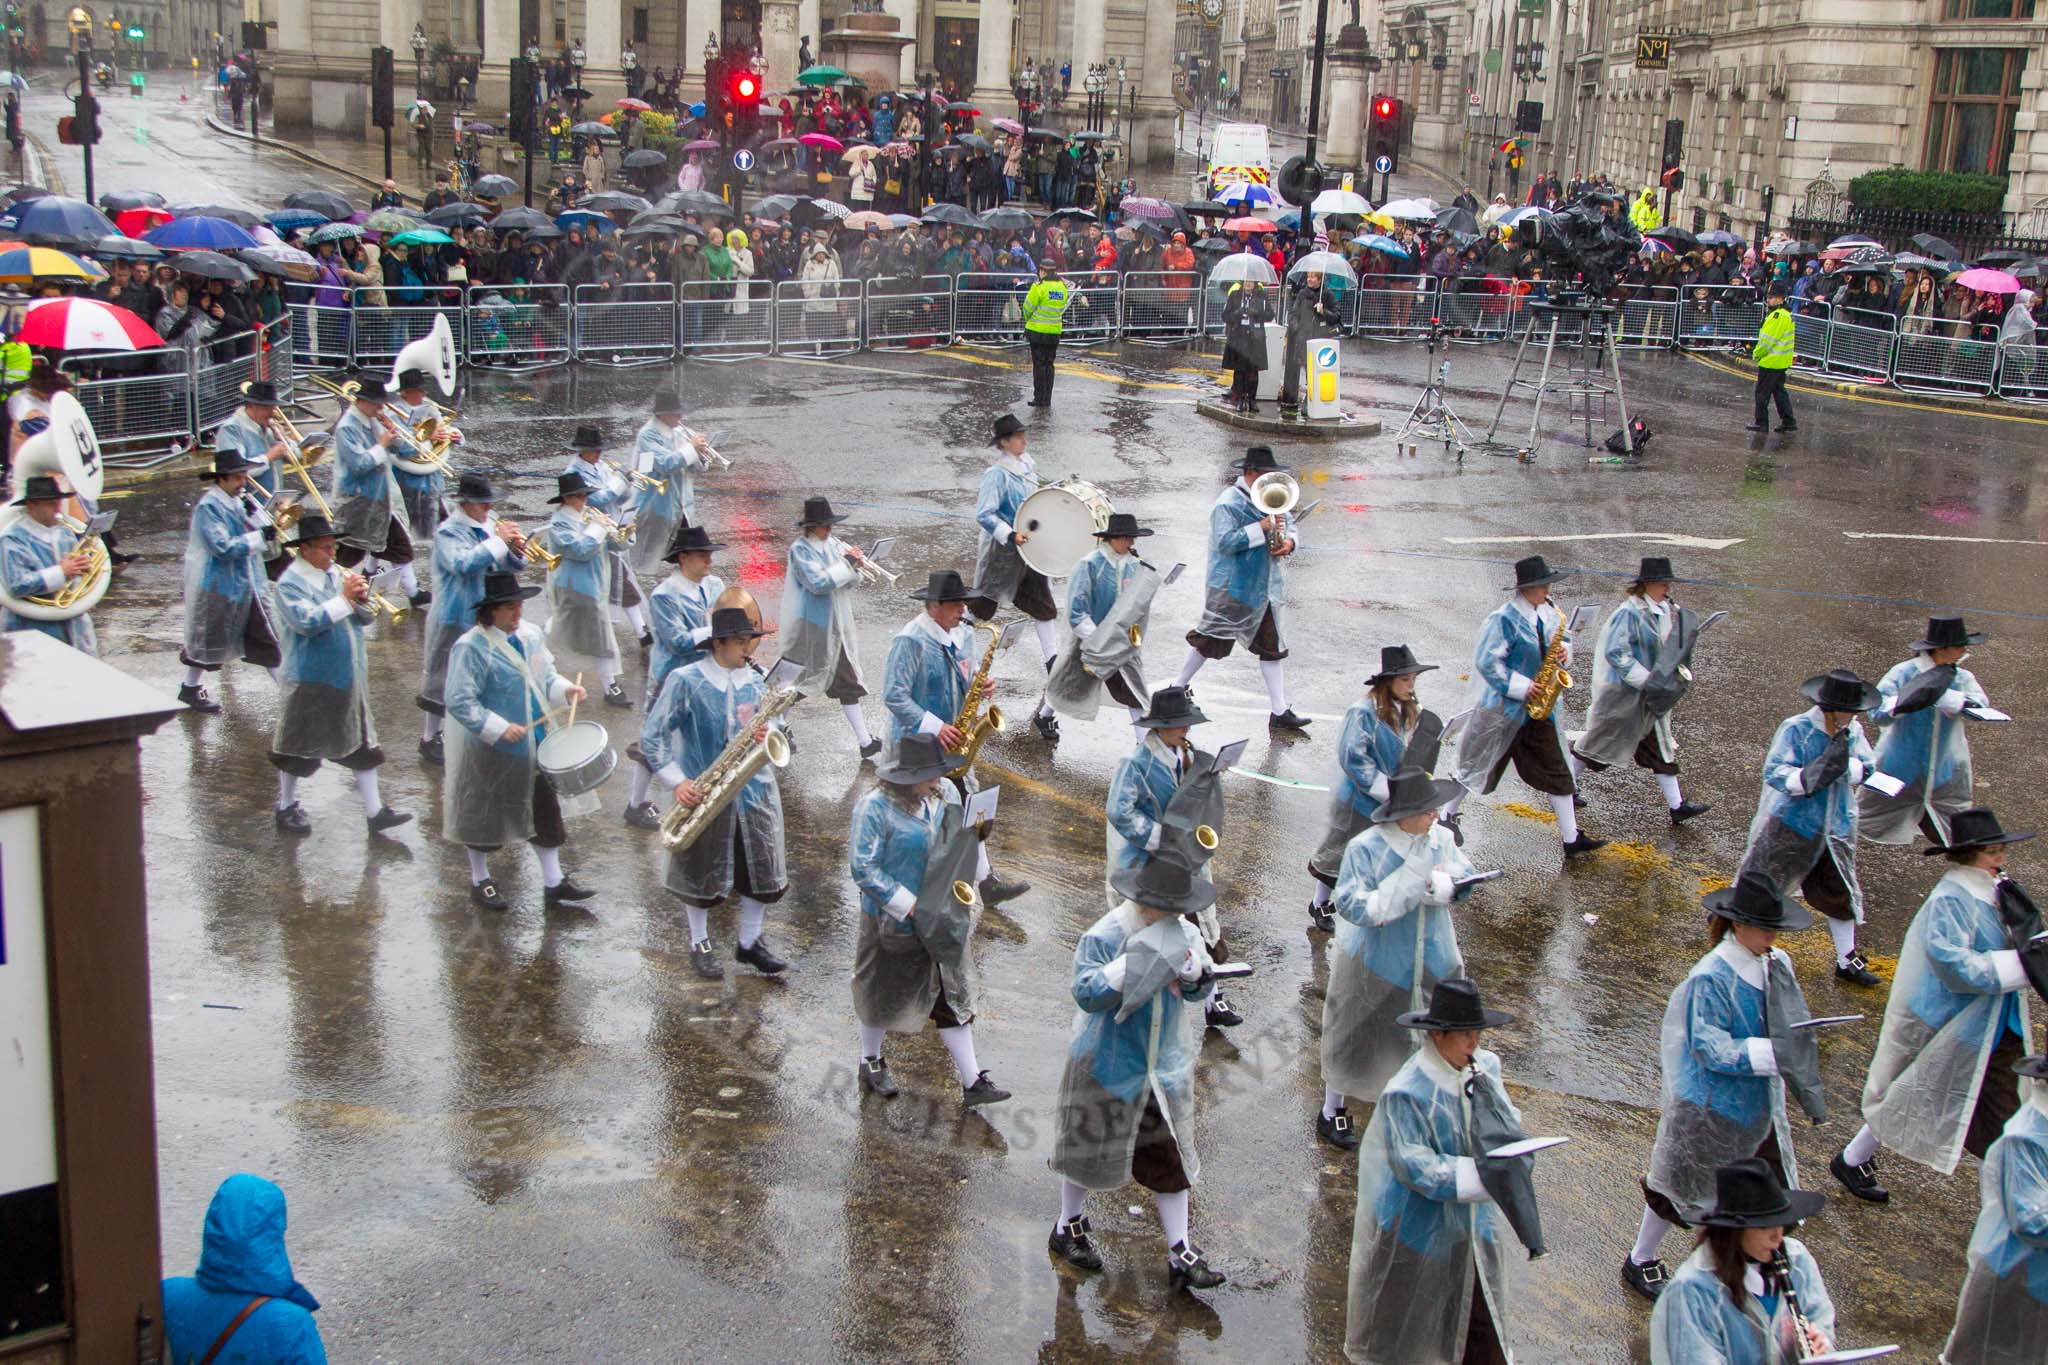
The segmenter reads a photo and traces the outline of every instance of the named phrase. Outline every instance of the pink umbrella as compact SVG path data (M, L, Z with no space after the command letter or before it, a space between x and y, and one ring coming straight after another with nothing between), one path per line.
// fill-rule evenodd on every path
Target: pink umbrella
M625 97L617 100L616 105L619 109L640 112L651 110L653 106L647 102L633 97Z
M2006 272L1982 267L1978 267L1964 271L1951 282L1969 290L1997 294L2017 293L2022 286L2016 277Z
M695 139L683 144L683 150L687 152L710 150L719 150L722 144L715 140L709 139Z
M1021 124L1014 120L998 117L990 121L991 127L1015 135L1022 135L1024 130Z
M820 148L834 152L844 151L844 145L837 139L827 134L816 132L810 132L799 136L798 141L805 145L816 148Z
M31 302L15 340L31 346L74 351L132 351L165 345L161 337L138 316L124 308L88 297L47 298Z
M1252 217L1241 217L1228 220L1222 225L1222 231L1233 232L1267 233L1278 230L1278 225L1268 220Z

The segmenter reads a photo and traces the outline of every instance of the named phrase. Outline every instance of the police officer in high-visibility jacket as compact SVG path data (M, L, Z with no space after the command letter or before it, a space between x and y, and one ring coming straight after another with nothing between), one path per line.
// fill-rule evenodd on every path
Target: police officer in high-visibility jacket
M1786 387L1786 375L1795 358L1795 325L1793 316L1785 307L1785 290L1782 284L1772 284L1767 291L1768 312L1752 351L1753 360L1759 366L1755 392L1753 421L1745 429L1752 432L1766 431L1770 403L1775 400L1780 432L1795 432L1797 428Z
M1069 287L1053 264L1042 260L1039 266L1039 280L1029 289L1022 307L1022 319L1032 356L1034 397L1029 404L1034 407L1050 407L1054 375L1054 362L1070 297Z

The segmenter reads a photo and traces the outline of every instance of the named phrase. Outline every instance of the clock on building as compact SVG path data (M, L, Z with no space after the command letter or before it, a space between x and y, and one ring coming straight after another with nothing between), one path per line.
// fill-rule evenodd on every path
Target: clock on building
M1224 7L1224 0L1201 0L1201 13L1205 21L1211 24L1219 23Z

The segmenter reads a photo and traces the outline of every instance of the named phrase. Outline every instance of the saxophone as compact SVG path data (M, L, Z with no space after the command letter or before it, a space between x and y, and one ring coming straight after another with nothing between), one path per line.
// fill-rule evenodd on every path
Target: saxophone
M790 760L789 740L772 725L763 740L756 744L753 733L762 723L771 722L802 698L796 688L783 688L765 694L753 717L695 780L703 798L696 807L674 806L661 818L661 837L666 847L674 852L687 849L703 834L763 766L786 767Z
M1550 716L1562 693L1573 686L1573 681L1565 663L1566 633L1560 624L1559 630L1547 647L1543 661L1525 699L1529 719L1541 721Z
M989 677L1002 632L999 627L986 623L972 623L972 630L989 632L988 646L969 685L961 707L952 723L965 737L959 750L968 759L962 770L970 768L982 745L991 733L1001 733L1005 728L1005 719L999 707L989 704L984 715L980 698L981 685Z

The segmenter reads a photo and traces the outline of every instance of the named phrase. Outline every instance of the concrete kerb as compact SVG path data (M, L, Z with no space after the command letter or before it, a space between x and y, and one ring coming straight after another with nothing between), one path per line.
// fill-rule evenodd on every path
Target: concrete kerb
M214 131L246 142L258 142L260 146L280 149L305 162L345 177L373 190L381 190L383 178L370 176L298 146L286 139L276 137L257 139L247 132L223 123L216 115L208 113L205 120ZM410 193L402 196L417 202L424 202L425 192L414 185ZM404 179L394 176L404 186Z

